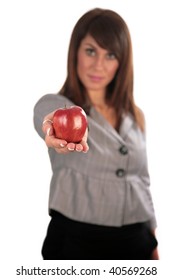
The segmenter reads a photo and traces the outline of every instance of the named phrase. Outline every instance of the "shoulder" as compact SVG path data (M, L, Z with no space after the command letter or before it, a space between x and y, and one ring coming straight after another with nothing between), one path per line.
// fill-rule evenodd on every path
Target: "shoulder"
M58 93L54 94L50 93L48 94L46 94L41 97L38 101L37 103L48 102L46 103L53 102L54 102L63 106L64 104L64 106L68 104L72 104L72 103L67 97L63 96Z
M145 132L145 116L142 110L137 106L135 106L135 113L137 122L142 131Z
M45 95L44 95L39 99L35 105L35 109L38 108L42 108L46 109L47 113L48 113L59 108L67 106L72 106L73 104L68 98L63 96L59 94L47 94Z

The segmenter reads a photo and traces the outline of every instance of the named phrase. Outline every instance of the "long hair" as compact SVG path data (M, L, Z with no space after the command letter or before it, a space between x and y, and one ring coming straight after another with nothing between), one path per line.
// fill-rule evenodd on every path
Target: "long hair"
M127 25L120 15L111 10L97 8L87 12L79 19L74 27L71 37L68 54L67 77L65 82L59 94L66 96L76 104L84 108L87 113L89 113L90 103L84 87L78 78L77 69L77 54L81 42L87 34L91 35L100 46L101 47L115 53L119 63L119 67L114 78L107 87L105 101L107 104L115 109L117 121L117 127L119 128L123 113L131 113L138 125L142 128L141 119L137 116L139 111L134 103L133 90L133 68L132 47L130 34Z

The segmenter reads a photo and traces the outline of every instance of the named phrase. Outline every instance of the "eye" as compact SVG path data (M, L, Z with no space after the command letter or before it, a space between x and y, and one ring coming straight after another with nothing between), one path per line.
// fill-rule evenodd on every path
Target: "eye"
M111 52L108 52L107 54L107 58L111 60L117 59L115 53Z
M87 55L90 56L95 56L95 52L96 53L94 49L92 48L88 48L85 50Z

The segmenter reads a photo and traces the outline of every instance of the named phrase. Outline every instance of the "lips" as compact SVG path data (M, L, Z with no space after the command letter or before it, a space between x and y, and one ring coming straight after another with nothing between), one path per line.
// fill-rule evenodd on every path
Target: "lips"
M103 77L95 75L90 75L88 76L90 79L91 80L94 82L99 82L103 80Z

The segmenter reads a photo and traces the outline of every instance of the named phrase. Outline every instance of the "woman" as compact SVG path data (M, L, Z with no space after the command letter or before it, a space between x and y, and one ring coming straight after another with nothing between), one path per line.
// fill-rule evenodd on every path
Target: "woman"
M157 242L154 233L156 226L156 222L152 199L149 187L150 183L147 165L144 116L141 110L135 105L133 95L133 71L131 39L127 25L121 17L113 11L96 8L83 15L76 24L72 33L69 49L68 60L68 71L66 80L59 94L49 94L42 97L34 107L34 123L37 131L47 144L53 173L50 186L49 207L49 212L51 219L41 253L45 259L158 259ZM52 123L54 111L65 105L69 106L75 104L82 107L87 113L89 127L80 143L68 143L63 139L55 139Z

